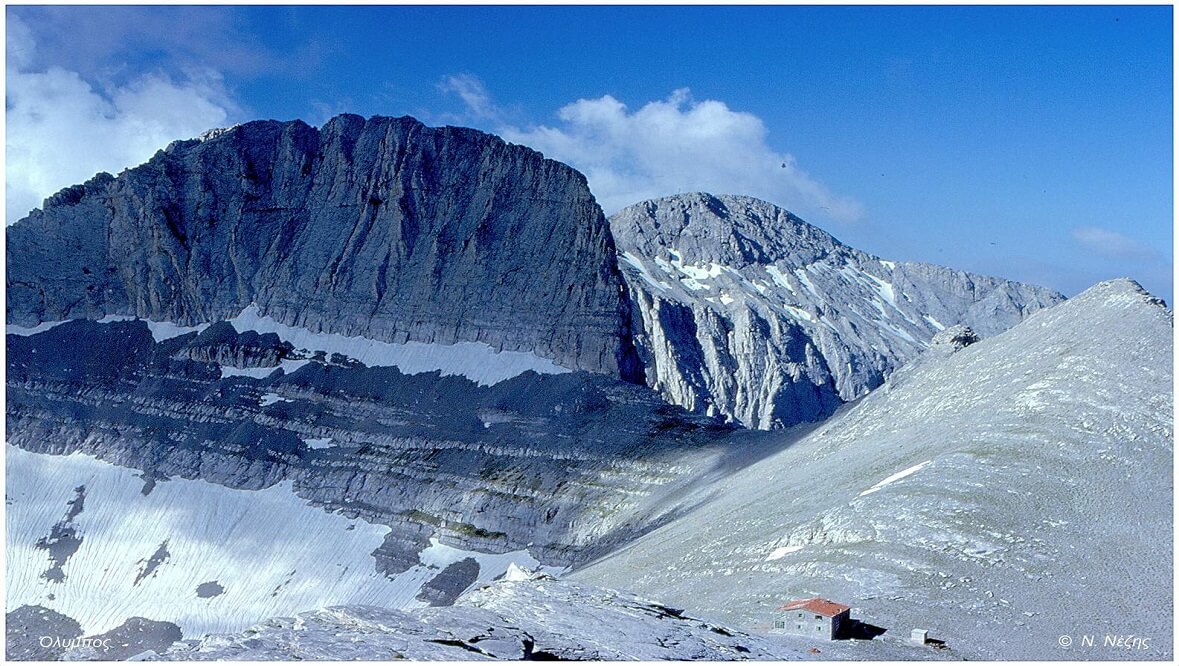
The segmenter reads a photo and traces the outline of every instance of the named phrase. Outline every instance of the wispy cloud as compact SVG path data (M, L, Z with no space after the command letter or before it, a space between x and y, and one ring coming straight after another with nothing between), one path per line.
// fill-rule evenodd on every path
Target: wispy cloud
M1137 261L1153 261L1161 259L1161 255L1157 250L1118 232L1092 226L1078 227L1072 231L1072 237L1083 249L1100 256L1113 259Z
M206 130L229 123L238 110L217 70L190 66L175 74L156 72L134 76L119 84L100 84L86 78L83 74L59 65L46 65L40 57L36 35L22 19L10 13L7 24L6 222L10 224L41 204L43 198L66 186L86 180L99 171L115 172L146 161L154 152L174 139L195 136Z
M498 119L500 114L483 82L475 76L468 74L446 75L437 85L438 89L445 94L449 92L458 96L470 114L480 119Z

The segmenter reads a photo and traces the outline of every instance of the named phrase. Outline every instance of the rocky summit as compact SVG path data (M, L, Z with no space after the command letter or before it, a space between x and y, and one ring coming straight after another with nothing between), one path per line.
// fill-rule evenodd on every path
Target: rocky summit
M187 325L227 320L253 304L263 316L316 331L394 342L483 342L498 350L530 351L566 367L632 378L642 375L630 346L630 320L608 225L581 174L532 150L471 129L426 127L414 119L343 115L317 129L300 122L257 121L210 133L201 139L175 142L144 164L114 177L104 174L58 193L8 231L7 322L25 326L65 319L123 315Z
M757 428L775 428L826 418L841 404L861 397L929 345L932 336L948 327L965 324L983 336L1000 333L1033 312L1064 299L1051 290L927 264L888 261L844 245L830 235L773 204L748 197L692 193L638 203L611 216L610 221L637 320L642 321L636 340L648 383L673 403Z

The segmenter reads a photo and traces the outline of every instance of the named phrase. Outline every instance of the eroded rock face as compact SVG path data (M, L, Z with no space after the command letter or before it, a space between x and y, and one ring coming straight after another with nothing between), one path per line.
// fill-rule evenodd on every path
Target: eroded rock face
M984 336L1000 333L1032 312L1063 299L1051 290L926 264L887 261L849 247L779 207L749 197L697 194L678 195L637 204L615 214L610 221L636 315L643 325L636 338L648 382L673 403L763 429L821 420L843 403L860 397L883 382L886 376L925 349L935 332L962 323Z
M57 455L81 452L143 472L145 495L155 479L199 479L234 488L258 490L291 480L297 493L314 504L392 528L384 545L373 554L378 568L391 576L411 568L432 535L469 550L501 553L527 548L547 565L568 566L651 528L660 517L634 515L652 493L714 463L732 429L712 419L689 414L665 403L648 388L585 372L545 375L530 372L486 387L462 377L428 373L407 375L392 367L367 367L351 361L337 366L313 359L290 374L279 368L261 377L222 376L222 367L210 360L193 360L214 336L192 333L156 342L144 321L106 323L71 321L34 336L7 336L7 443L32 451ZM215 336L226 349L241 349L260 336L230 331Z
M8 230L7 322L24 326L64 319L127 315L188 325L229 319L254 303L262 315L314 330L395 342L484 342L499 350L532 351L563 366L637 380L642 375L630 342L629 314L607 223L580 173L531 150L470 129L427 127L412 119L344 115L317 129L300 122L256 121L170 146L145 164L113 177L106 174L60 192Z

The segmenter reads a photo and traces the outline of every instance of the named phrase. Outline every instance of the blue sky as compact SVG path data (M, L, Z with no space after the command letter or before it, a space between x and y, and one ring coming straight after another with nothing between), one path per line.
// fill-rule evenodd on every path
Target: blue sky
M1172 43L1170 7L569 7L217 7L11 7L7 8L8 216L10 223L46 195L99 170L116 171L141 161L171 139L254 118L302 119L316 125L337 112L416 116L428 123L472 125L534 147L583 170L607 212L647 197L690 190L751 194L777 202L855 246L891 259L927 261L1051 286L1071 295L1100 279L1129 275L1172 302Z

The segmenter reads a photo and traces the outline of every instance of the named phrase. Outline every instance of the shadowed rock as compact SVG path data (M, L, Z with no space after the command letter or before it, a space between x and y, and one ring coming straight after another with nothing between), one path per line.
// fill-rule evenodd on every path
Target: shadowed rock
M421 591L416 598L420 601L426 602L431 606L448 606L473 584L479 575L480 567L476 560L468 557L449 565L423 586Z
M70 642L83 634L81 625L70 617L41 606L22 606L13 611L6 613L6 658L15 661L45 661L58 659L65 651Z

